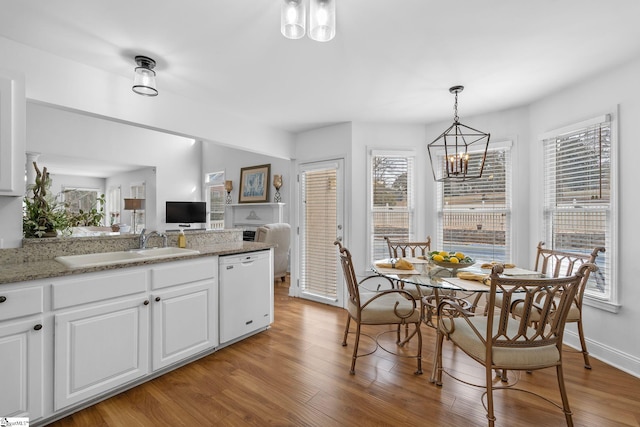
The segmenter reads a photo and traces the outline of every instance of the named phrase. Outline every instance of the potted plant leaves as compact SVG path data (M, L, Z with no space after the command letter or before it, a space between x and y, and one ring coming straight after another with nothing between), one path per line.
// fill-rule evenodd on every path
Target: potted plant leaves
M51 179L45 166L41 172L36 163L37 162L33 162L36 174L35 184L29 187L23 201L23 234L25 238L57 237L58 231L65 232L69 227L69 218L66 210L63 204L59 203L50 191L51 185Z

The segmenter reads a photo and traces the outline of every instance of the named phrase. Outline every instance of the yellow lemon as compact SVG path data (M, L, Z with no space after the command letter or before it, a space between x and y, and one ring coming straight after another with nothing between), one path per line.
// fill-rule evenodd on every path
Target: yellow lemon
M439 255L434 255L432 259L435 261L439 261L440 262L444 261L444 257L443 256L438 254Z
M449 262L454 263L459 263L459 259L456 257L451 257L449 260Z
M449 253L445 251L441 251L440 253L439 251L439 255L443 257L448 257L449 255Z
M458 252L456 252L455 255L455 257L459 259L459 260L463 260L465 257L464 253Z

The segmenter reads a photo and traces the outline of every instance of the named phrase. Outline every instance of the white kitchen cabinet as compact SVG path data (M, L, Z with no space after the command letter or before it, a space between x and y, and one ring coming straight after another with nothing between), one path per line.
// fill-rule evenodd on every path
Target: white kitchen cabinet
M64 276L40 281L1 285L0 290L0 397L0 416L25 416L38 423L47 423L64 413L80 409L108 394L143 382L192 359L215 351L220 342L220 331L224 329L226 345L265 328L273 321L272 249L226 256L224 279L219 278L219 257L210 256ZM226 284L224 292L219 289L221 281ZM223 329L219 323L222 318L225 325Z
M44 288L40 286L26 287L22 284L16 286L3 286L0 291L0 416L15 417L27 417L33 420L40 418L43 414L44 372L43 374L45 333L53 334L48 328L43 328Z
M149 309L146 294L112 302L99 304L86 308L73 309L55 315L55 376L54 409L57 410L89 398L146 375L149 371Z
M153 370L160 369L203 351L214 348L218 345L218 289L216 277L217 265L217 258L208 258L204 260L184 261L153 268L152 273L152 339Z
M149 373L149 307L147 273L144 267L130 269L86 274L73 279L62 279L52 283L52 305L55 310L54 371L54 411L106 392Z
M198 353L214 348L218 345L217 308L217 257L207 257L82 275L71 279L59 279L52 284L52 306L55 311L55 353L54 410L58 410L108 392L119 386L140 379L154 371L179 362Z
M0 69L0 195L7 196L23 196L25 189L24 173L25 169L26 105L24 81L24 77L18 73Z
M273 320L273 271L272 250L254 252L220 257L219 266L220 314L220 343L228 343L246 335L268 327Z
M43 354L44 332L42 328L42 316L37 316L21 320L0 322L0 365L1 369L0 404L0 415L10 417L28 417L31 421L41 417L43 412L43 396L44 384L43 371L44 359Z

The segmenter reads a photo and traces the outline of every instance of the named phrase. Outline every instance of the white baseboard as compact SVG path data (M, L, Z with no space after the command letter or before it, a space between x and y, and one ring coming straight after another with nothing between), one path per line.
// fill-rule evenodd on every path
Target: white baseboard
M594 358L599 360L638 378L640 378L640 357L625 353L619 350L586 338L587 349L589 353L590 358ZM581 348L578 333L565 329L564 338L563 343L568 346L580 350Z

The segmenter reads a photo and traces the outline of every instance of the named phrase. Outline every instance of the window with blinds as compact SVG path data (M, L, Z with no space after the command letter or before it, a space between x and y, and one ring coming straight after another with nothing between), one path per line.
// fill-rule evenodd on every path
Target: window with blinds
M388 152L372 151L370 158L370 204L369 209L370 235L370 262L379 259L388 257L388 249L384 237L388 236L398 240L415 240L413 185L414 163L415 155L411 152Z
M225 173L223 171L206 174L205 183L207 193L209 214L209 229L224 229L224 222L225 206L226 192L224 187Z
M487 154L482 178L464 181L446 181L437 183L438 227L438 241L442 243L437 249L460 252L478 260L511 262L511 146L506 144L494 144ZM481 165L482 153L470 153L469 173L477 173Z
M611 173L612 145L611 121L607 115L599 119L595 119L587 126L577 126L572 130L553 135L543 140L544 158L544 218L547 248L584 253L591 253L595 247L605 247L606 252L597 257L598 271L590 275L585 294L606 300L611 299L611 268L610 261L613 257L612 206L612 177Z

